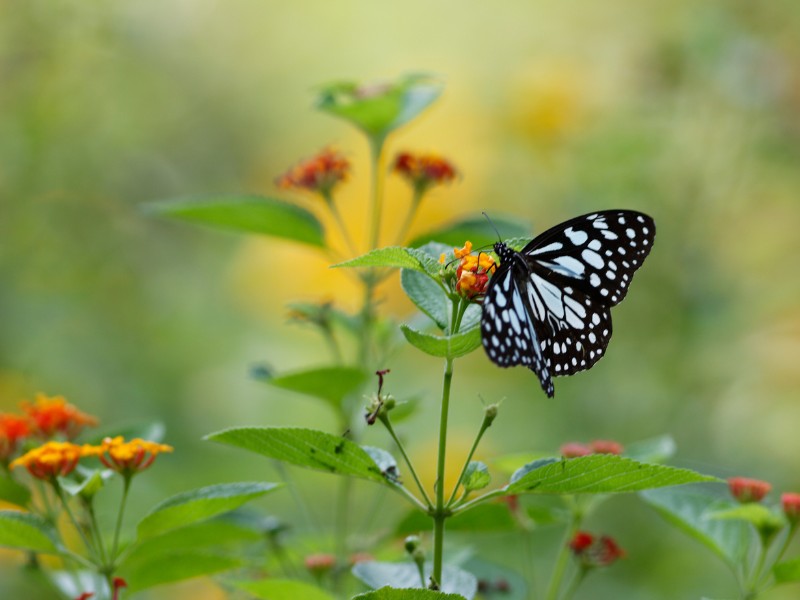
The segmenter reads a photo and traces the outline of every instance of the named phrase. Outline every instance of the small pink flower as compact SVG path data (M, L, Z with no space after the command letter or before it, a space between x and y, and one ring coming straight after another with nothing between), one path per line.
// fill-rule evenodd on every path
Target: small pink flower
M319 554L313 554L305 557L304 563L309 572L318 577L330 571L335 566L335 557L330 554L321 553Z
M800 493L783 493L781 496L781 504L785 515L790 522L797 523L800 519Z
M592 450L586 445L576 442L572 442L561 445L560 449L560 455L566 458L572 458L586 456L592 454Z
M734 477L728 479L728 484L732 495L738 502L743 503L759 502L768 494L772 487L769 483L759 480L742 477Z
M590 442L589 446L592 452L596 454L607 454L620 455L623 451L623 446L618 442L611 440L595 440Z
M578 531L570 542L569 546L575 556L581 563L584 568L606 567L611 565L619 559L625 557L625 551L618 545L614 539L609 536L602 536L598 538L588 532Z

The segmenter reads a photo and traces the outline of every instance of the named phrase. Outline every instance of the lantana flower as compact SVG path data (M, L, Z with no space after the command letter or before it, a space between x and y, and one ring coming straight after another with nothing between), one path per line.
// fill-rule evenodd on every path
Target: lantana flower
M350 163L344 155L330 148L325 148L314 156L298 163L276 179L276 184L283 189L305 190L320 194L328 200L334 188L349 177L351 167Z
M30 434L30 423L28 419L24 417L12 414L0 414L0 463L6 464L11 457L17 450L19 446L19 442Z
M87 456L96 456L108 468L127 476L140 472L151 466L158 454L173 451L172 446L135 438L126 443L121 435L113 438L107 437L97 446L84 445L84 450Z
M768 482L744 477L734 477L728 479L729 488L731 493L736 500L741 503L746 503L759 502L768 494L772 487Z
M454 248L453 254L456 259L460 259L455 274L455 292L465 298L472 300L480 300L486 291L490 276L496 268L496 263L488 253L480 252L477 256L472 254L472 243L467 240L463 248ZM446 255L442 254L440 258L441 263L446 263Z
M70 440L75 438L85 426L95 426L99 422L95 417L82 412L66 401L64 397L58 396L49 397L44 394L38 394L34 403L24 402L20 405L31 423L36 434L46 439L60 434Z
M795 524L800 522L800 493L783 493L781 496L781 504L784 513L789 522Z
M618 545L614 539L609 536L602 536L598 538L592 534L584 531L578 531L569 543L569 547L573 554L580 562L581 566L585 569L610 566L619 559L625 557L625 551Z
M433 154L414 154L407 152L402 152L397 155L394 161L393 170L405 179L411 185L418 196L423 195L430 187L450 183L457 176L457 170L449 161L440 156Z
M86 455L84 447L70 442L64 442L50 441L28 452L15 460L10 464L11 468L23 466L36 478L49 481L58 476L66 476L73 471L82 457Z
M577 442L571 442L563 444L560 448L560 455L566 458L572 458L586 456L594 454L608 454L619 455L623 452L624 448L621 443L611 440L594 440L588 444Z
M623 451L623 446L618 442L611 440L594 440L588 445L594 454L607 454L620 455Z

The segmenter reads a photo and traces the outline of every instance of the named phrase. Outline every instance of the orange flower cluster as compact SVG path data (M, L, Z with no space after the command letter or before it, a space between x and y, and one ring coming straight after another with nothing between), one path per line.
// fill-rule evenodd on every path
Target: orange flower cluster
M0 462L5 464L17 450L21 440L30 435L30 422L24 417L11 414L0 414Z
M583 531L578 531L569 543L569 547L573 554L581 563L584 568L606 567L611 565L619 559L625 557L625 551L618 545L614 539L608 536L603 536L596 538L593 534Z
M171 446L143 440L138 438L125 442L122 436L111 438L105 438L99 446L84 446L85 456L97 456L105 466L124 475L130 475L144 470L151 466L158 454L173 451Z
M276 185L282 189L294 189L305 190L321 194L326 197L330 195L334 187L348 178L351 166L349 161L341 154L327 147L311 158L301 161L276 179Z
M80 411L75 407L67 402L62 396L49 397L43 394L38 394L35 403L23 402L20 407L26 414L36 434L45 439L61 434L68 439L74 439L85 426L96 426L98 422L96 418Z
M572 442L563 444L560 449L560 454L565 458L572 458L596 454L611 454L618 455L622 454L624 448L620 443L610 440L595 440L587 444Z
M12 462L9 467L13 468L24 466L34 478L45 480L51 480L58 476L65 476L73 471L82 457L86 455L84 447L68 442L62 442L50 441L26 453Z
M437 155L431 154L416 155L406 152L398 154L394 161L393 170L407 180L414 188L418 194L425 192L430 186L448 183L455 179L457 172L454 166L447 160Z
M471 241L467 241L462 249L454 248L453 253L456 259L460 259L455 275L456 279L455 290L459 295L471 300L478 300L485 294L490 276L496 268L496 264L489 254L480 253L476 256L472 254L472 245ZM447 257L443 253L440 258L440 263L445 263Z

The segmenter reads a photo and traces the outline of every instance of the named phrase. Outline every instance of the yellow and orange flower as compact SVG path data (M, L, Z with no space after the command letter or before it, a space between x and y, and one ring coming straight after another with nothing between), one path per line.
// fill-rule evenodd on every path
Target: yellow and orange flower
M472 243L468 240L462 249L453 248L455 257L461 259L456 272L456 292L466 298L471 299L477 299L485 294L490 276L496 268L496 264L489 254L481 252L476 256L472 254Z
M105 438L99 446L84 445L83 449L86 456L97 456L105 466L124 475L130 475L144 470L151 466L158 454L172 452L173 448L167 445L135 438L125 443L123 436Z
M10 414L0 414L0 462L5 463L16 451L19 446L19 442L30 434L30 423L28 419L21 416Z
M34 433L44 438L50 438L60 433L68 439L74 439L85 426L95 426L99 422L96 418L80 411L75 407L67 402L62 396L49 397L43 394L38 394L35 403L23 402L20 407L26 414L33 427Z
M330 148L325 148L316 155L297 164L276 179L276 185L282 189L298 189L319 193L327 198L331 193L334 187L348 178L351 166L349 161L340 153Z
M424 154L416 155L406 152L402 152L397 155L394 162L393 170L409 182L418 194L425 192L429 187L451 182L457 175L457 171L451 163L442 157L434 154Z
M14 460L9 466L12 468L23 466L36 478L44 480L51 480L58 476L65 476L73 471L82 457L86 455L82 446L68 442L49 441Z

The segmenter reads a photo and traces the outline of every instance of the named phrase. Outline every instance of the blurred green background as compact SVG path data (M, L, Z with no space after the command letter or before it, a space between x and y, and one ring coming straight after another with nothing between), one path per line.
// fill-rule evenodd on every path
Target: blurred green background
M437 151L455 162L464 177L426 199L412 234L484 209L530 222L532 233L577 214L601 208L635 208L653 215L659 227L655 247L625 303L614 311L615 334L607 357L590 372L556 381L557 399L547 400L530 371L496 369L480 351L457 363L452 423L454 460L462 458L482 417L482 401L506 400L480 455L555 449L564 441L611 437L624 443L669 432L679 444L675 463L722 476L745 475L768 479L780 490L800 490L800 370L800 235L800 4L792 0L554 2L442 2L138 0L133 1L0 0L0 411L39 391L61 395L109 425L159 419L176 451L140 480L130 520L172 492L221 481L277 479L268 462L200 440L204 434L232 425L298 425L336 431L333 414L313 400L268 388L250 376L252 366L266 363L279 372L329 361L315 333L287 321L287 301L336 299L355 309L358 289L313 251L288 243L231 235L147 217L140 208L145 201L195 193L250 192L276 195L273 178L296 160L332 143L354 161L354 180L341 190L341 207L358 235L364 221L368 174L366 143L345 124L311 109L315 86L342 77L372 82L419 70L440 74L447 81L444 96L417 121L390 138L390 150ZM736 591L724 567L707 550L672 530L634 497L608 502L590 527L617 536L630 557L578 594L583 599L732 597ZM423 409L401 428L431 482L441 363L407 347L392 359L389 388L398 398L423 394ZM38 598L19 573L20 556L0 554L0 597ZM203 580L151 593L150 598L223 598L215 584ZM403 182L389 181L387 243L409 200ZM335 481L326 475L296 473L302 492L313 498L330 498ZM383 308L403 320L413 311L395 281L382 289ZM264 499L259 507L302 526L285 492ZM476 542L513 566L517 557L508 539L485 535ZM326 501L312 506L317 521L328 522L333 508ZM371 504L373 490L359 482L357 503ZM389 498L384 521L390 526L400 508ZM769 599L797 598L797 587L768 594ZM557 535L544 532L540 546L548 556ZM383 432L369 431L368 442L387 446Z

